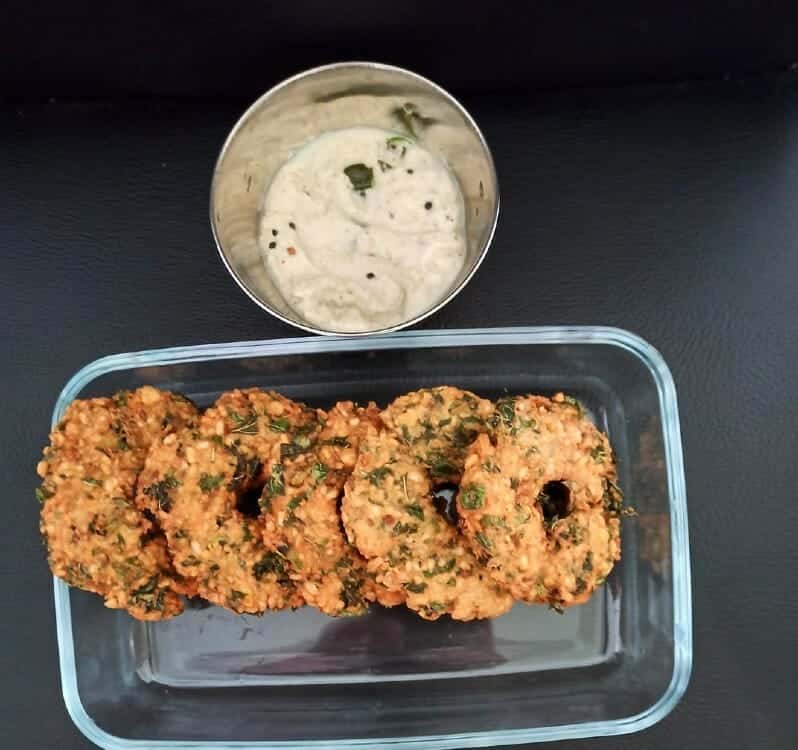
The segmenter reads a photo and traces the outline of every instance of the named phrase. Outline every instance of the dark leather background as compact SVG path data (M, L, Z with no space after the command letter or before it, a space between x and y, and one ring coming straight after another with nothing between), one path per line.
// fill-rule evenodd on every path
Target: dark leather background
M640 334L661 350L672 369L679 390L687 474L695 619L695 655L692 681L684 700L664 722L639 735L561 744L560 748L643 750L765 747L778 750L798 747L795 677L798 665L798 598L795 593L798 529L796 444L798 344L798 79L788 76L639 89L591 90L492 97L465 92L464 101L481 124L494 151L503 192L502 216L491 254L467 290L428 323L429 327L566 323L619 325ZM218 260L207 223L207 189L217 149L247 101L141 99L129 101L19 103L0 110L0 441L3 487L0 505L0 743L5 748L88 748L66 715L60 693L50 580L38 536L34 468L58 391L74 370L102 354L170 345L285 336L295 332L266 316L241 294ZM262 89L277 77L263 75Z
M798 5L792 0L603 0L404 0L385 3L366 0L194 0L187 2L154 0L5 0L0 28L0 95L73 97L124 96L212 96L236 94L252 99L263 91L264 78L282 78L304 68L341 59L373 59L404 66L464 90L489 91L686 80L786 69L798 60Z

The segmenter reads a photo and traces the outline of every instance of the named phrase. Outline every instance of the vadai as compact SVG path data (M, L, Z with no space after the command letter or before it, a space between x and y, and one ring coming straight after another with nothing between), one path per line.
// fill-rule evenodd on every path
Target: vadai
M515 600L545 604L557 610L586 601L611 571L621 552L620 516L625 513L612 446L575 399L565 395L504 397L494 403L454 386L427 387L398 397L384 409L342 400L326 412L256 387L223 392L203 414L184 396L145 386L113 396L74 401L52 433L37 470L42 480L36 494L42 504L40 526L52 571L72 585L102 595L107 607L122 608L141 620L160 620L181 613L184 595L197 596L241 614L311 605L332 616L362 615L373 601L389 607L403 603L429 621L447 615L457 620L497 617L507 611Z
M151 444L163 435L191 424L197 415L196 409L183 397L146 386L135 391L121 392L113 397L73 401L54 431L37 470L43 481L36 493L42 503L40 527L52 571L71 585L100 594L108 607L127 609L132 616L144 620L164 619L180 613L184 607L179 594L187 592L185 584L172 568L163 536L151 519L144 516L134 503L136 480ZM145 405L146 417L138 405Z
M466 450L478 434L487 430L493 411L493 403L470 392L449 386L441 386L413 391L394 400L380 415L386 426L427 468L431 478L435 483L458 482L461 476Z
M577 401L560 393L550 398L535 396L501 399L496 405L493 441L488 434L480 435L469 449L457 501L461 528L495 580L508 588L515 598L529 602L547 603L557 609L584 602L609 573L620 554L620 492L617 487L614 457L607 438L585 417Z
M404 592L407 606L416 611L425 619L434 620L446 613L458 620L493 617L503 614L512 606L512 599L505 589L489 576L456 527L449 524L437 510L433 501L429 466L416 458L406 444L392 433L371 428L362 441L355 469L347 483L342 509L342 517L350 540L368 560L368 569L374 573L378 583L394 591Z
M227 391L201 417L196 429L168 436L150 452L140 482L139 502L155 512L164 530L179 574L195 579L198 593L203 598L239 613L260 613L266 610L301 606L304 600L289 577L284 549L264 545L261 523L251 502L266 488L262 498L282 491L284 484L282 461L308 450L321 426L316 411L279 395L255 389Z
M359 408L353 402L340 402L323 416L324 425L309 450L283 461L283 489L277 493L268 485L262 501L265 539L268 545L277 548L284 546L284 556L290 571L307 603L332 616L361 614L366 611L369 602L376 599L388 606L403 602L402 592L391 592L375 582L366 569L366 562L346 538L341 523L338 507L345 483L354 468L361 438L369 427L379 425L379 411L374 403Z

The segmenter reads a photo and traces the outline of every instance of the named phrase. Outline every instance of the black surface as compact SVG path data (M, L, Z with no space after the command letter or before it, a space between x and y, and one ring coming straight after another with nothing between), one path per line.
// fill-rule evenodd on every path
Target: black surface
M0 94L83 97L147 95L208 96L238 94L252 98L264 90L267 77L278 79L313 65L348 59L374 59L409 67L436 80L457 81L461 89L486 90L680 80L783 69L798 61L798 5L791 0L693 0L689 3L651 0L569 0L508 0L504 2L464 2L460 0L408 0L388 4L365 0L264 0L198 0L188 3L118 0L6 0L0 26Z
M692 681L685 698L665 721L640 735L561 744L569 748L795 748L798 742L794 704L798 647L797 608L793 585L798 529L795 374L798 368L798 80L786 76L777 80L512 97L508 100L465 96L493 148L503 190L503 212L492 252L467 290L429 322L429 327L560 323L617 325L636 331L660 349L673 370L680 397L687 474L695 616L695 657ZM0 280L3 407L0 425L4 483L0 528L0 583L4 597L0 637L0 732L4 748L87 748L68 719L60 696L50 581L38 538L33 466L46 435L52 405L65 380L80 366L102 354L160 346L291 335L295 332L264 315L240 293L216 257L207 222L207 188L216 151L245 102L147 102L23 105L0 114Z

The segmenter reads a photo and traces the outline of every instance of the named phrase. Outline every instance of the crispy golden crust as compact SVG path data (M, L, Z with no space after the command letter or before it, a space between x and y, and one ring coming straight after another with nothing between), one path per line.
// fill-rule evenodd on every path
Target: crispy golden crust
M272 392L253 388L244 390L235 390L222 394L215 404L207 410L203 416L204 429L210 434L217 435L238 454L260 462L260 478L265 479L271 475L272 467L308 451L316 440L321 429L321 412Z
M488 422L493 412L493 406L490 401L478 397L473 393L449 386L443 386L414 391L396 399L381 413L381 418L388 429L406 446L416 458L428 467L430 476L434 482L459 482L467 446L481 433L488 429Z
M123 608L141 620L165 619L183 611L181 594L196 595L241 613L300 606L306 601L329 615L359 615L373 600L390 607L403 602L428 620L446 614L461 620L499 616L512 605L512 597L560 608L586 601L619 559L621 499L610 442L583 415L579 404L565 396L504 398L495 405L468 392L446 386L419 390L398 398L380 414L373 403L364 409L343 401L326 414L259 388L225 392L201 418L188 399L147 386L106 398L73 402L53 434L37 469L43 480L37 494L42 502L41 527L53 572L72 585L101 594L109 607ZM458 484L459 528L449 524L435 508L433 493L439 485Z
M495 579L509 588L514 597L529 602L544 602L558 608L584 602L609 573L620 554L620 494L617 489L614 460L607 438L584 417L578 404L560 393L551 399L538 396L501 400L496 407L494 443L487 435L481 435L469 449L457 502L461 527ZM560 491L559 501L554 497L555 489Z
M192 426L198 419L199 413L196 407L191 401L180 394L162 391L151 386L144 386L133 391L124 391L117 393L114 399L120 406L125 439L132 450L146 452L153 445L167 435Z
M239 498L253 480L246 462L209 429L214 425L202 418L197 432L185 431L179 435L170 435L151 451L140 479L139 503L150 504L155 498L157 516L166 536L176 570L182 575L195 581L198 594L211 602L240 613L259 613L266 610L300 606L302 602L293 585L274 563L273 552L263 545L260 523L236 510Z
M369 602L377 599L389 606L402 602L402 597L379 586L367 572L365 561L343 534L338 507L345 482L354 467L361 438L369 425L379 424L379 413L374 403L365 408L358 408L351 402L342 402L334 406L324 417L324 425L310 450L283 461L282 492L272 492L267 485L263 502L265 535L268 544L278 549L284 557L292 579L296 581L307 603L332 616L363 614Z
M141 456L130 450L126 440L121 407L113 398L96 398L75 401L68 407L63 417L50 436L50 442L43 452L43 457L37 467L38 474L45 479L55 476L77 478L98 473L104 476L116 476L119 484L126 494L133 490Z
M178 573L193 577L200 595L212 602L241 613L258 613L266 610L302 606L303 599L288 576L285 557L276 544L265 544L262 520L242 514L238 506L244 496L265 488L264 499L284 484L283 462L308 451L321 427L318 412L279 395L255 389L225 392L202 416L196 429L164 440L161 446L151 451L140 482L139 502L153 509L165 531Z
M342 516L349 538L368 560L368 569L374 573L377 581L390 590L404 592L407 606L426 619L434 620L446 613L458 620L494 617L506 612L512 604L512 598L488 575L456 528L448 524L435 508L431 495L432 486L427 469L396 436L386 431L379 432L371 429L363 440L355 469L347 483L342 509Z
M180 613L183 607L179 594L190 591L172 569L164 540L157 527L136 508L133 498L138 473L152 442L176 426L180 427L196 418L196 410L181 397L146 387L116 397L74 401L56 429L37 469L44 482L38 492L42 502L41 529L48 551L48 560L54 573L72 585L100 594L108 607L127 609L132 616L145 620L164 619ZM142 399L161 406L158 427L150 429L136 406ZM173 423L161 424L166 413L176 413Z

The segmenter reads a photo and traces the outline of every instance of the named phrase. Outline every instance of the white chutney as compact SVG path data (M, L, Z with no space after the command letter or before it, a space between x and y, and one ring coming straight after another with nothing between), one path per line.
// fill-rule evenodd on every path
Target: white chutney
M463 197L456 179L443 161L411 139L394 132L370 127L356 127L326 133L308 143L278 170L266 193L260 226L260 242L267 270L288 305L305 321L318 327L339 332L359 332L395 326L427 310L447 295L467 257Z

